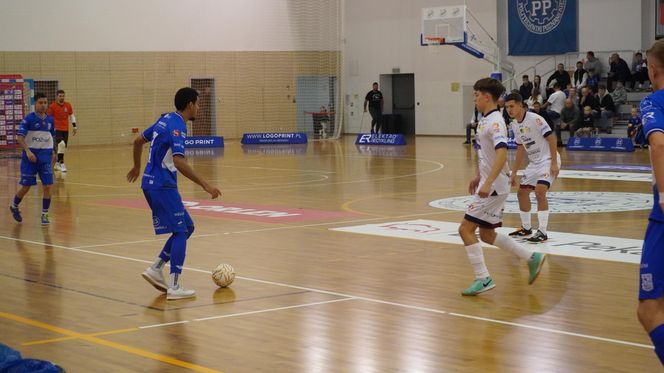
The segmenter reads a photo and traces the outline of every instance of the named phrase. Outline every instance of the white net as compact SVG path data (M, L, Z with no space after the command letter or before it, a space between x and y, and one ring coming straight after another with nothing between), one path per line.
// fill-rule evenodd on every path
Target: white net
M192 86L201 92L201 112L196 121L190 124L191 135L219 135L231 139L253 132L306 132L310 138L337 138L341 131L342 90L340 86L342 70L342 0L337 0L288 1L283 14L276 14L268 20L275 32L268 34L257 44L255 40L242 40L244 47L233 50L188 52L0 52L0 74L19 74L35 80L37 90L44 91L51 101L57 88L66 90L66 100L72 104L80 131L72 141L82 145L128 143L133 136L132 129L145 127L153 123L160 114L173 110L173 95L179 87ZM244 38L238 30L238 34L222 36L231 39Z

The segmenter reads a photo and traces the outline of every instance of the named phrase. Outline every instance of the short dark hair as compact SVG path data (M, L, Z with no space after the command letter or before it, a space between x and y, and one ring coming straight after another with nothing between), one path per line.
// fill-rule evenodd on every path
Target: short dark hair
M607 88L608 87L604 84L599 84L598 87L598 89L601 89L606 90Z
M562 89L562 85L560 84L561 83L556 81L553 85L554 90L556 88Z
M636 51L635 56L639 55L637 56L642 56L642 53L641 52L637 52Z
M500 98L505 91L505 89L501 82L495 79L491 78L484 78L479 80L474 84L473 89L482 93L490 93L495 102Z
M524 78L529 78L529 75L525 74L521 77Z
M523 101L523 100L522 96L518 93L511 93L505 97L505 102L514 101L517 103L522 103Z
M583 66L583 62L581 61L577 61L576 64L579 65L577 64L582 64Z
M59 94L65 94L65 91L61 89L59 89L58 91L57 89L56 95Z
M189 103L193 103L195 104L198 98L198 91L189 87L185 87L178 90L174 98L174 103L177 110L180 111L185 110Z
M593 57L595 56L594 52L593 51L589 51L588 50L587 55L589 55Z
M378 83L377 82L373 82L372 85L378 85Z
M37 92L36 94L35 92L34 100L37 101L40 99L45 98L47 98L46 94L45 94L41 92Z

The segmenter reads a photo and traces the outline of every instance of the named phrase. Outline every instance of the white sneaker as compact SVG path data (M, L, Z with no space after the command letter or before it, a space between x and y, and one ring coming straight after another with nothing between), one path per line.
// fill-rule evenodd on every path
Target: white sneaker
M179 285L175 288L171 287L168 288L167 293L167 300L175 300L189 298L197 296L194 294L196 294L195 290L186 289Z
M54 166L54 170L56 171L60 171L61 169L60 163L58 162L56 162Z
M67 172L67 169L64 163L61 163L60 166L60 171L63 172Z
M163 272L152 269L152 267L149 267L141 274L143 278L159 291L163 292L167 292L168 287L164 279Z

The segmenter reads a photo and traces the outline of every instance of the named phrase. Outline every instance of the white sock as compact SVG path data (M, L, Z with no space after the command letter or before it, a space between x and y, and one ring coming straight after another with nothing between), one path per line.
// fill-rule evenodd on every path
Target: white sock
M155 261L151 266L152 269L156 271L161 271L165 263L165 262L161 257L157 257Z
M524 260L529 260L533 253L531 252L519 244L511 238L505 235L497 233L495 240L493 244L501 249L508 251L518 257Z
M179 273L170 273L168 286L170 287L168 288L178 288Z
M522 227L527 230L529 230L532 228L531 221L531 213L529 210L528 212L520 211L520 215L522 224Z
M548 224L549 212L548 210L544 211L538 211L537 216L538 214L538 218L539 226L538 228L542 233L547 234L547 228Z
M482 248L479 242L474 244L466 246L467 255L475 273L475 277L478 279L484 279L490 276L490 275L485 263Z

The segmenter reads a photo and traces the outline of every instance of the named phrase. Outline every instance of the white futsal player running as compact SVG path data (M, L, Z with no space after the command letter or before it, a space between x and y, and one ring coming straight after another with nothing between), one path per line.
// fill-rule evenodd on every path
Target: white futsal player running
M507 164L507 134L506 125L497 105L498 98L506 91L500 81L490 78L485 78L477 81L474 86L475 104L478 110L484 114L478 126L476 140L479 165L479 174L469 183L469 191L474 197L459 227L459 233L464 243L467 254L475 273L475 281L466 289L462 291L462 295L476 295L496 287L491 277L485 263L481 244L478 240L475 233L479 226L481 240L505 250L526 261L529 269L529 285L537 278L545 258L545 254L528 250L507 236L495 232L495 228L502 226L502 216L505 202L510 191L509 178L509 168Z
M526 240L535 243L543 242L548 239L547 230L549 215L547 193L559 173L561 162L556 146L556 136L544 118L533 112L528 111L522 106L523 99L519 94L513 93L506 97L506 108L510 117L514 118L513 127L515 135L515 141L518 146L515 161L512 166L510 181L511 186L516 186L517 172L527 156L529 163L524 172L517 195L518 197L522 227L508 235L515 237L532 235L530 193L534 190L536 195L538 214L538 231Z

